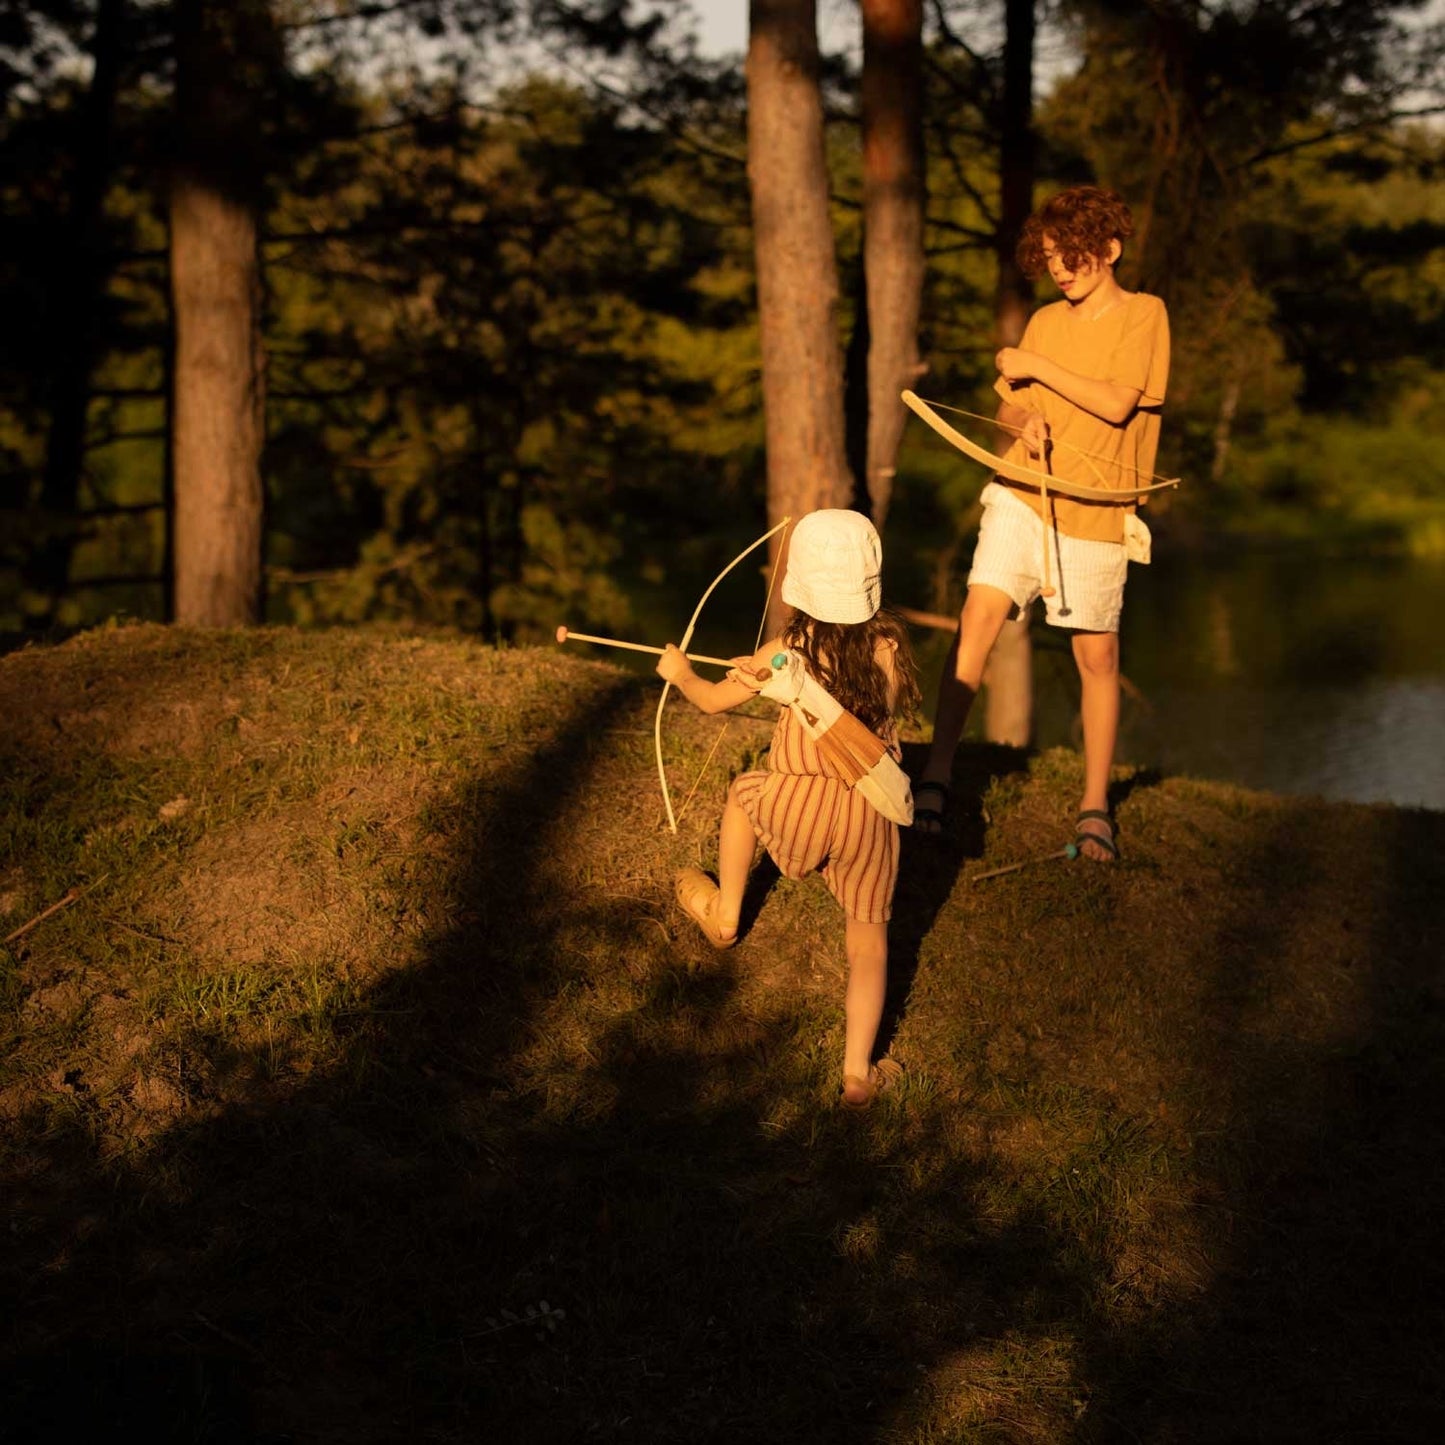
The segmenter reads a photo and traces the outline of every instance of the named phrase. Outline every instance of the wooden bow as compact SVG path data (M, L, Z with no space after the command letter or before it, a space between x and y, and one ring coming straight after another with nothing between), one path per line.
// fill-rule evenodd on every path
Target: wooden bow
M1139 499L1158 491L1179 487L1181 479L1161 477L1149 484L1133 488L1093 487L1059 478L1052 474L1000 456L975 443L948 423L929 403L908 389L900 393L903 402L941 436L966 455L1005 478L1046 493L1051 492L1081 500L1122 502Z
M745 558L790 524L791 516L784 519L750 544L727 564L712 581L698 602L678 647L681 651L686 652L704 605L712 593L725 576ZM659 780L669 828L672 833L677 833L677 822L670 797L662 751L661 731L664 708L671 686L670 681L665 681L656 712L654 726L654 741ZM754 650L761 646L762 632L766 625L767 607L771 597L773 580L770 576L769 588Z

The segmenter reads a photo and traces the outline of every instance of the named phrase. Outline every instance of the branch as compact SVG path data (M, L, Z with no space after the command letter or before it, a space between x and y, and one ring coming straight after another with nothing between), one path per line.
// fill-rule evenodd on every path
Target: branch
M1445 113L1445 104L1408 111L1394 111L1349 124L1332 127L1308 137L1261 150L1234 165L1231 170L1241 170L1280 156L1332 140L1369 131L1374 128Z
M17 941L48 918L77 901L108 878L108 873L84 887L73 887L59 900L26 923L9 934L1 942L5 945L9 945Z

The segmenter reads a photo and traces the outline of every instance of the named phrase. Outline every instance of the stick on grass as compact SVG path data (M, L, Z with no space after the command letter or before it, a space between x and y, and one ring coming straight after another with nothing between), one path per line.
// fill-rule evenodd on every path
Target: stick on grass
M105 880L108 874L83 887L73 887L60 899L4 938L2 944L7 945L16 942L44 921L77 901Z

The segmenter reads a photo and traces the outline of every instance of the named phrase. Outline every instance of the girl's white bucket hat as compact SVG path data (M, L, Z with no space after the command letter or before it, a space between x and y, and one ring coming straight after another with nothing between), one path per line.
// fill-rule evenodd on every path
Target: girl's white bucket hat
M781 600L820 621L836 623L859 623L869 620L878 610L881 594L882 545L873 524L861 513L847 509L825 509L806 514L791 531L787 570L781 587Z

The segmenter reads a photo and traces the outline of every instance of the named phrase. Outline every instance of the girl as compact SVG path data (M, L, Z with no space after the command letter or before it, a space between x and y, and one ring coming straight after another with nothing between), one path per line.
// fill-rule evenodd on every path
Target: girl
M884 1005L887 970L887 928L898 871L899 824L912 821L911 797L900 767L895 717L916 710L921 696L905 625L880 607L881 542L870 521L853 510L821 510L803 517L793 530L781 598L796 610L783 633L716 683L698 677L676 646L667 647L656 669L703 712L723 712L762 692L785 703L772 739L767 770L742 774L731 784L721 822L717 884L697 868L685 869L675 880L678 902L717 949L735 944L744 889L759 839L784 876L797 879L817 869L845 912L848 973L842 1103L860 1110L901 1071L892 1059L871 1059Z

